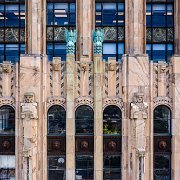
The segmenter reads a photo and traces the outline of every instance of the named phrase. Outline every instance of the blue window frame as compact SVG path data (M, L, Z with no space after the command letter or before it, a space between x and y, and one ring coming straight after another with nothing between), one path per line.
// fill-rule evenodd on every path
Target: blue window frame
M0 64L4 61L8 61L15 62L19 60L20 56L20 54L24 54L25 52L25 4L24 0L5 0L7 1L1 0L0 3Z
M147 0L146 11L146 40L147 44L146 47L146 51L149 56L150 60L152 60L155 62L160 61L164 61L169 62L170 58L173 54L174 50L174 22L173 18L174 14L173 0L168 0L166 3L166 0L162 2L163 1L158 1L154 2L151 0Z
M108 57L115 57L117 61L120 61L123 54L124 54L125 44L125 4L123 0L122 2L114 3L109 2L107 3L96 3L96 28L103 28L105 33L105 37L103 45L103 59L108 61Z
M51 61L53 57L61 57L61 58L64 62L66 59L66 50L65 31L67 29L74 29L76 25L76 6L75 2L69 3L63 3L57 0L54 1L47 1L47 51L48 59Z

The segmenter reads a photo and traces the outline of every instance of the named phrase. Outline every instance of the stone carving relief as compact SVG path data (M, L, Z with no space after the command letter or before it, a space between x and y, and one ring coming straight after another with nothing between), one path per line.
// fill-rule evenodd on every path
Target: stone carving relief
M37 104L35 101L35 97L34 93L25 93L24 96L24 101L25 102L21 103L21 117L23 121L23 145L24 143L23 149L23 153L24 157L30 157L30 155L35 147L36 147L37 143L37 121L38 117L37 108Z
M112 105L114 105L118 107L122 110L124 109L124 104L122 99L121 98L117 98L116 97L112 98L104 98L103 103L104 110L107 106Z
M94 103L93 98L89 97L78 97L80 98L76 98L75 103L75 109L80 106L83 105L87 105L91 107L93 110L94 106Z
M137 179L144 179L144 169L143 171L145 155L146 147L146 141L145 128L146 120L148 117L148 106L146 102L144 100L144 94L142 93L135 93L133 102L130 104L131 112L130 116L131 120L134 120L135 125L134 129L135 129L136 150L137 160Z
M172 98L167 97L163 96L159 97L156 97L153 99L154 107L155 108L160 105L165 105L169 107L171 109L172 109L172 105L173 101Z
M94 46L94 54L102 54L102 49L103 45L102 44L104 40L104 30L102 29L97 29L95 30L94 30L92 34L93 38Z
M2 67L2 71L3 73L7 73L7 74L11 73L11 63L9 62L3 62Z
M75 52L75 45L77 37L77 31L75 30L70 30L69 32L67 29L65 33L66 37L66 43L67 41L66 49L67 47L66 52L68 54L74 54Z
M15 107L15 99L12 97L1 97L0 100L0 106L7 105L11 105L9 106Z
M60 60L59 58L54 57L52 62L53 70L56 71L60 71L61 67Z
M48 98L47 102L47 106L48 110L51 106L55 105L59 105L63 107L65 110L66 108L66 102L65 98L57 97L50 97L52 98Z

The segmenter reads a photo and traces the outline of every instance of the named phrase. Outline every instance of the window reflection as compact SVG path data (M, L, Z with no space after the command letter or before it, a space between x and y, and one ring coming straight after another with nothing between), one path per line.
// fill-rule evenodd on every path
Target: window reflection
M113 135L117 134L121 134L121 122L122 118L121 116L121 112L119 108L115 106L109 106L107 107L106 107L103 113L103 133L106 134L112 134L110 135L115 134Z
M17 1L10 0L8 1L1 1L0 8L0 53L0 63L7 60L8 61L15 62L19 60L20 56L20 54L25 54L25 48L22 49L21 46L25 46L25 8L24 1ZM7 2L9 3L4 3Z
M48 179L51 180L58 180L56 179L64 180L66 179L66 175L65 177L66 172L64 171L66 171L65 166L66 168L66 161L65 156L49 156L48 159Z
M53 3L50 3L50 0L47 4L47 49L48 59L51 60L52 60L53 57L61 57L62 61L66 60L66 48L65 33L66 29L74 29L76 25L76 7L75 3L58 3L58 1Z
M93 177L94 171L93 173L94 169L94 163L93 156L89 155L77 155L76 158L76 180L92 180L95 178Z
M15 132L15 110L10 106L2 106L0 109L0 134L14 134Z
M149 0L146 6L146 24L147 28L146 33L146 40L147 42L146 51L149 56L150 60L152 60L156 62L159 61L164 61L169 62L174 50L173 46L174 42L174 24L173 17L174 19L173 5L169 0L168 3L149 3L150 0Z
M76 127L76 134L93 134L94 130L94 113L91 107L84 105L79 107L78 106L78 110L77 108L75 115Z
M120 61L122 57L122 54L124 54L125 31L125 10L124 3L96 3L96 27L99 28L103 28L105 32L105 36L103 46L103 58L104 60L108 60L108 57L114 57L118 60L116 61Z
M154 111L154 133L161 134L170 134L171 132L171 113L169 108L165 106L158 106Z
M66 127L66 113L64 109L60 106L56 105L57 106L53 106L49 109L48 114L48 134L51 135L65 135Z

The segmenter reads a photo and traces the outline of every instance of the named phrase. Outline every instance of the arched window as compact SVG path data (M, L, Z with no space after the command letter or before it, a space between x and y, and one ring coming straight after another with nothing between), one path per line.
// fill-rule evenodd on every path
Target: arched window
M0 107L0 134L14 134L15 132L15 110L10 106L5 105L5 106Z
M109 134L113 135L117 134L121 134L121 123L122 119L121 110L116 106L112 105L107 107L106 107L103 114L103 133L105 134Z
M56 106L53 106L49 109L48 114L48 134L51 135L65 135L66 127L66 112L64 108L58 105L54 105Z
M48 111L47 117L48 123L48 141L47 145L48 151L48 178L49 180L56 179L65 179L66 175L66 148L65 150L66 144L66 112L64 108L58 105L53 105Z
M75 113L76 129L76 175L76 179L81 179L88 180L95 179L93 178L94 174L94 155L93 157L94 151L94 139L93 135L94 131L94 112L92 108L86 105L81 105L83 106L78 107Z
M81 105L83 106L78 107L78 109L77 109L75 114L76 126L76 135L79 134L93 134L94 124L94 113L92 108L86 105Z
M157 134L170 134L171 132L171 113L170 109L166 106L162 105L163 106L158 106L154 111L154 133Z
M156 107L154 111L154 180L162 180L160 179L166 180L170 180L171 178L171 110L166 106L162 105L157 107Z
M104 151L103 155L104 163L103 167L104 175L104 180L112 179L119 180L121 179L121 146L122 122L122 115L121 111L118 107L114 105L110 105L104 109L103 116L103 129L104 139L103 137Z

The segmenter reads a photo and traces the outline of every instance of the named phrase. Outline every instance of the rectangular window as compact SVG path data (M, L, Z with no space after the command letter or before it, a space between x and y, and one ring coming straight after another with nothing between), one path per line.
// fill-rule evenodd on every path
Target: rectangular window
M123 54L124 54L125 38L125 3L123 2L118 3L114 3L108 2L110 3L96 3L96 28L100 28L104 29L105 34L103 46L103 59L107 61L109 57L115 57L117 61L120 61Z
M4 61L8 61L15 62L19 60L20 56L20 54L24 54L25 52L25 4L24 0L1 0L0 3L0 64Z
M47 51L48 59L51 61L53 57L61 57L61 60L65 61L66 59L66 46L65 31L68 29L75 29L76 23L76 6L75 2L69 3L59 3L59 1L55 1L52 3L49 1L47 1L47 47Z
M173 54L174 50L174 23L173 18L174 14L173 7L173 0L165 0L162 2L158 1L154 2L153 0L147 0L146 11L146 40L147 44L146 47L146 51L149 56L150 60L152 60L155 62L160 61L164 61L169 62L170 58Z

